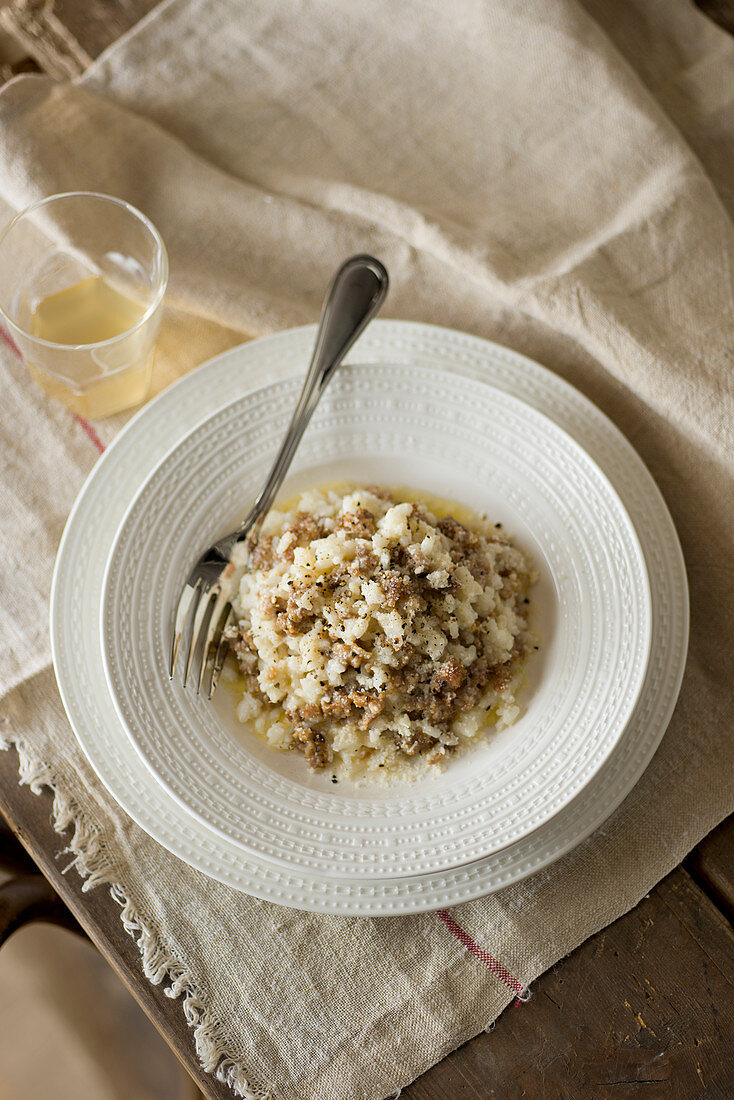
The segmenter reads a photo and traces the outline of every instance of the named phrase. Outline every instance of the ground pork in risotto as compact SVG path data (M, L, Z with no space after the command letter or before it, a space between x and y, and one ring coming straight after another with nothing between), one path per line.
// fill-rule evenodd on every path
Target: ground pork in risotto
M305 492L289 512L271 511L241 582L235 608L239 621L229 637L245 682L237 716L276 749L300 749L311 769L326 769L334 779L409 779L481 738L491 726L508 726L520 713L514 695L523 656L533 643L527 629L528 591L536 576L529 558L514 546L499 526L478 518L467 527L448 514L439 519L422 503L374 488Z

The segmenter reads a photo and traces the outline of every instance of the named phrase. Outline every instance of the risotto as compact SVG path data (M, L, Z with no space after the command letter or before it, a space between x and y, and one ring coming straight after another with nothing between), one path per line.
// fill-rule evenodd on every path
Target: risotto
M241 583L235 605L238 624L230 630L230 643L239 663L244 689L237 716L277 750L300 750L312 770L327 770L333 781L374 777L405 780L440 764L486 735L489 728L509 725L520 713L515 696L524 655L533 646L527 623L528 591L536 576L532 564L500 527L477 517L467 526L448 513L439 518L421 501L374 488L305 492L288 512L270 511Z

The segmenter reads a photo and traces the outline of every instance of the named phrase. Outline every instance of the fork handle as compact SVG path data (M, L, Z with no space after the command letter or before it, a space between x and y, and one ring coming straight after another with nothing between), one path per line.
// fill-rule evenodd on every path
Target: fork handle
M270 509L286 475L298 446L325 388L346 354L383 303L388 289L388 274L381 262L368 255L356 255L347 260L336 273L324 303L312 358L297 405L282 444L263 488L237 533L236 542L247 538L256 541L265 516Z

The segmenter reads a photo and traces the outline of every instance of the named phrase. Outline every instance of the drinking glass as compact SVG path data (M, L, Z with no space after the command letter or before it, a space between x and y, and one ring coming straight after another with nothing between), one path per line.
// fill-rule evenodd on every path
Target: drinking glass
M95 192L71 192L47 197L18 214L0 233L0 323L19 349L32 375L44 391L82 416L98 419L143 402L150 386L154 345L161 319L161 307L168 279L168 258L160 233L142 213L125 201Z

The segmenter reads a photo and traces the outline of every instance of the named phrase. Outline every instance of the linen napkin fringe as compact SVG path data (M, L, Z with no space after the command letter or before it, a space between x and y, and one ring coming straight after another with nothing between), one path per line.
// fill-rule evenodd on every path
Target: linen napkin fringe
M187 967L166 948L142 917L135 904L115 878L114 866L102 838L102 832L64 787L54 769L43 759L34 755L32 748L23 738L6 732L0 740L0 750L8 751L15 747L19 758L19 781L38 796L47 788L53 795L52 826L61 837L72 830L67 845L57 854L73 856L63 870L63 874L74 868L83 880L82 890L86 892L101 886L108 886L111 897L120 906L122 926L138 947L144 976L154 985L163 985L166 996L175 999L181 998L182 1007L188 1026L192 1029L196 1050L201 1066L245 1100L277 1100L272 1087L255 1083L242 1063L228 1051L225 1029L213 1016Z

